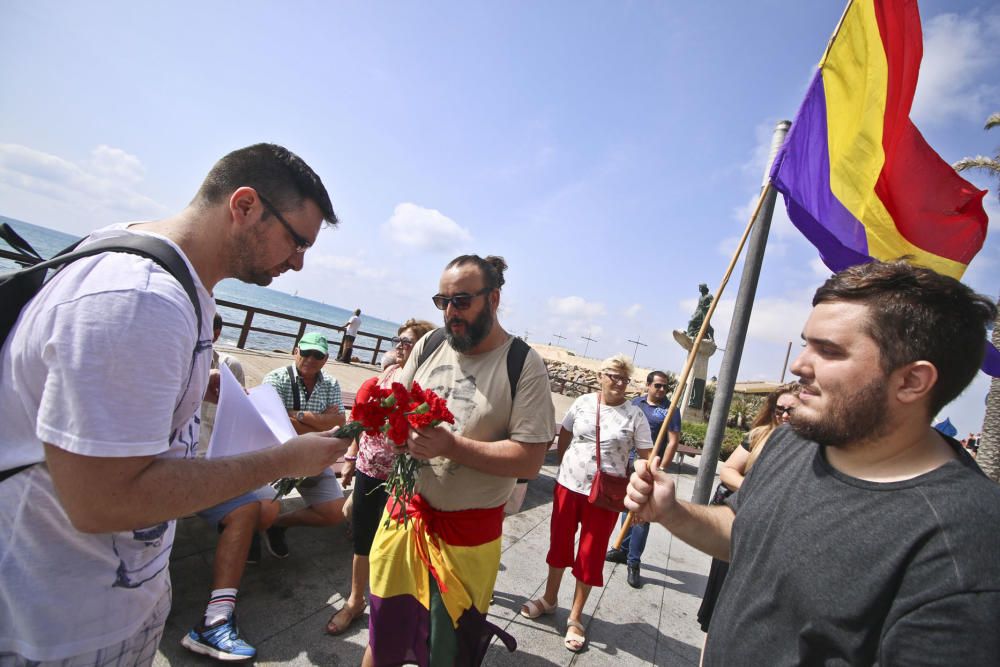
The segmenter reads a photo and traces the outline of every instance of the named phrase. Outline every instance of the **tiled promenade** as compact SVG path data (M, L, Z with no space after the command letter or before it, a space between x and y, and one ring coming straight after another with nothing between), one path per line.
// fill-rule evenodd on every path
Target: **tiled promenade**
M522 512L506 519L503 553L490 620L517 638L519 650L511 654L498 642L490 650L485 664L527 667L538 665L697 665L703 637L695 617L709 566L709 558L676 539L658 525L651 530L642 568L644 587L636 591L625 584L625 565L605 564L605 587L593 590L584 613L588 646L576 656L562 647L566 618L575 580L566 572L557 613L532 622L518 615L521 603L541 593L547 573L545 561L555 468L551 454L538 479L531 482ZM343 525L328 529L291 529L288 534L291 557L278 561L265 551L261 564L248 565L239 594L238 617L243 633L258 650L257 665L359 665L367 640L367 613L342 635L333 638L323 633L327 620L349 592L351 545ZM155 665L208 665L215 661L192 654L178 644L183 635L201 616L210 590L215 531L195 517L180 521L172 559L173 607ZM671 467L683 499L691 496L697 459L687 458L683 468ZM350 374L372 374L362 368L328 367L352 391ZM270 368L287 362L273 361Z

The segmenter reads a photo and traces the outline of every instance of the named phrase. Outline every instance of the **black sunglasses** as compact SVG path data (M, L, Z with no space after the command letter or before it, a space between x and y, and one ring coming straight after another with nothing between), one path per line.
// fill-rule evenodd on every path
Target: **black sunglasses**
M663 383L652 383L653 387L658 390L667 388L667 384Z
M284 227L291 237L295 245L295 249L296 253L301 254L308 250L313 244L296 232L290 224L266 198L258 192L257 195L263 205Z
M491 287L486 287L474 294L460 293L449 297L439 294L432 297L433 304L440 310L444 310L448 307L449 303L455 308L459 310L467 310L471 305L473 298L490 292L493 288Z
M776 406L775 411L776 416L781 416L785 414L792 414L794 408L792 407Z
M323 353L316 350L307 350L305 351L300 351L300 354L302 357L315 359L317 360L321 360L325 359L327 355Z

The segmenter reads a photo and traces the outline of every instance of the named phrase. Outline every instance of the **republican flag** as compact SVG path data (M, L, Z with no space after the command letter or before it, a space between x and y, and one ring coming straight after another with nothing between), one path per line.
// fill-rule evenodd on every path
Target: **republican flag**
M890 260L910 255L913 263L959 279L984 242L988 221L981 202L985 194L966 181L927 144L909 117L922 54L922 33L916 0L854 0L849 6L814 77L785 142L772 165L771 178L774 187L783 194L790 219L817 248L825 264L834 271L873 259Z

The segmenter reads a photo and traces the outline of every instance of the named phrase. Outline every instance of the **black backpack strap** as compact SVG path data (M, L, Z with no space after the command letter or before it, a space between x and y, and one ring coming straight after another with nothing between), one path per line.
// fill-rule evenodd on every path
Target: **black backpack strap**
M522 339L515 336L508 351L507 358L507 371L510 387L510 392L512 404L516 395L517 387L526 358L531 347Z
M167 242L148 235L131 234L100 240L74 251L75 244L55 257L18 271L10 279L31 286L22 293L29 295L27 299L20 303L9 304L0 310L0 330L7 332L12 328L25 304L35 295L42 285L49 269L57 268L81 258L109 252L120 252L139 255L151 259L170 273L182 286L194 307L197 323L197 336L200 336L202 325L202 313L196 287L185 262L173 247Z
M14 249L23 254L28 255L40 260L44 258L24 239L7 223L0 223L0 237Z
M437 328L428 335L427 340L417 360L416 369L420 368L427 359L441 344L444 340L446 335L444 328Z
M286 371L289 377L291 383L293 404L293 410L298 412L301 408L299 388L292 365L286 366Z

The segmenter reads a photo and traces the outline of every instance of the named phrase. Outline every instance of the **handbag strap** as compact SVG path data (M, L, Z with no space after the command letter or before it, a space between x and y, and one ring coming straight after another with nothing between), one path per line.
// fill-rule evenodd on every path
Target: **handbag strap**
M596 428L596 450L597 472L600 472L601 468L600 432L600 418L602 397L600 392L597 393Z

